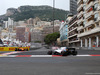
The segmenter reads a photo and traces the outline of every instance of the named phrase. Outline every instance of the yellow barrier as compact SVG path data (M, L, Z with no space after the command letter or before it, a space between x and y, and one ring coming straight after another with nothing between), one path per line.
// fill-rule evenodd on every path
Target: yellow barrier
M19 47L0 47L0 51L15 51L16 48L18 49ZM29 51L29 47L22 47L20 48L28 49Z

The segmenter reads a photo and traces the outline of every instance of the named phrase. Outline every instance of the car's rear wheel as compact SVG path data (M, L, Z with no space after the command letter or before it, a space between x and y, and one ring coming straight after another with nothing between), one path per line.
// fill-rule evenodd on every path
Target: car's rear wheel
M17 47L16 49L15 47L15 51L18 51Z
M46 54L52 55L52 51L48 51L48 53Z
M61 54L62 56L66 56L67 55L65 51L62 51Z

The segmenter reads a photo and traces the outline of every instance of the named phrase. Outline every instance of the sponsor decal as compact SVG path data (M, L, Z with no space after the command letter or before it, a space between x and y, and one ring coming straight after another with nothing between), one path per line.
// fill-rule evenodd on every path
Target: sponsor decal
M9 48L9 50L15 50L15 48Z
M0 50L4 50L4 48L0 48Z

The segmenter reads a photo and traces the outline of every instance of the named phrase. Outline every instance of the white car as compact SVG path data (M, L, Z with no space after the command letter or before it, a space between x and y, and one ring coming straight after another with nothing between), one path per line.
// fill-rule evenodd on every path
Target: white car
M52 50L48 51L48 54L51 55L63 55L61 56L72 55L70 54L74 55L77 55L77 50L76 52L75 48L72 48L62 47L55 50Z

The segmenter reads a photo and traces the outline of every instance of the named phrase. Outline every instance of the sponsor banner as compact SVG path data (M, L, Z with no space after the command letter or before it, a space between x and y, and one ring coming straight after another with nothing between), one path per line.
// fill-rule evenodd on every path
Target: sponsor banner
M0 47L0 51L4 51L4 48L2 47Z
M18 47L0 47L0 51L15 51L15 48L20 48ZM21 48L28 49L29 51L29 47L23 47Z

